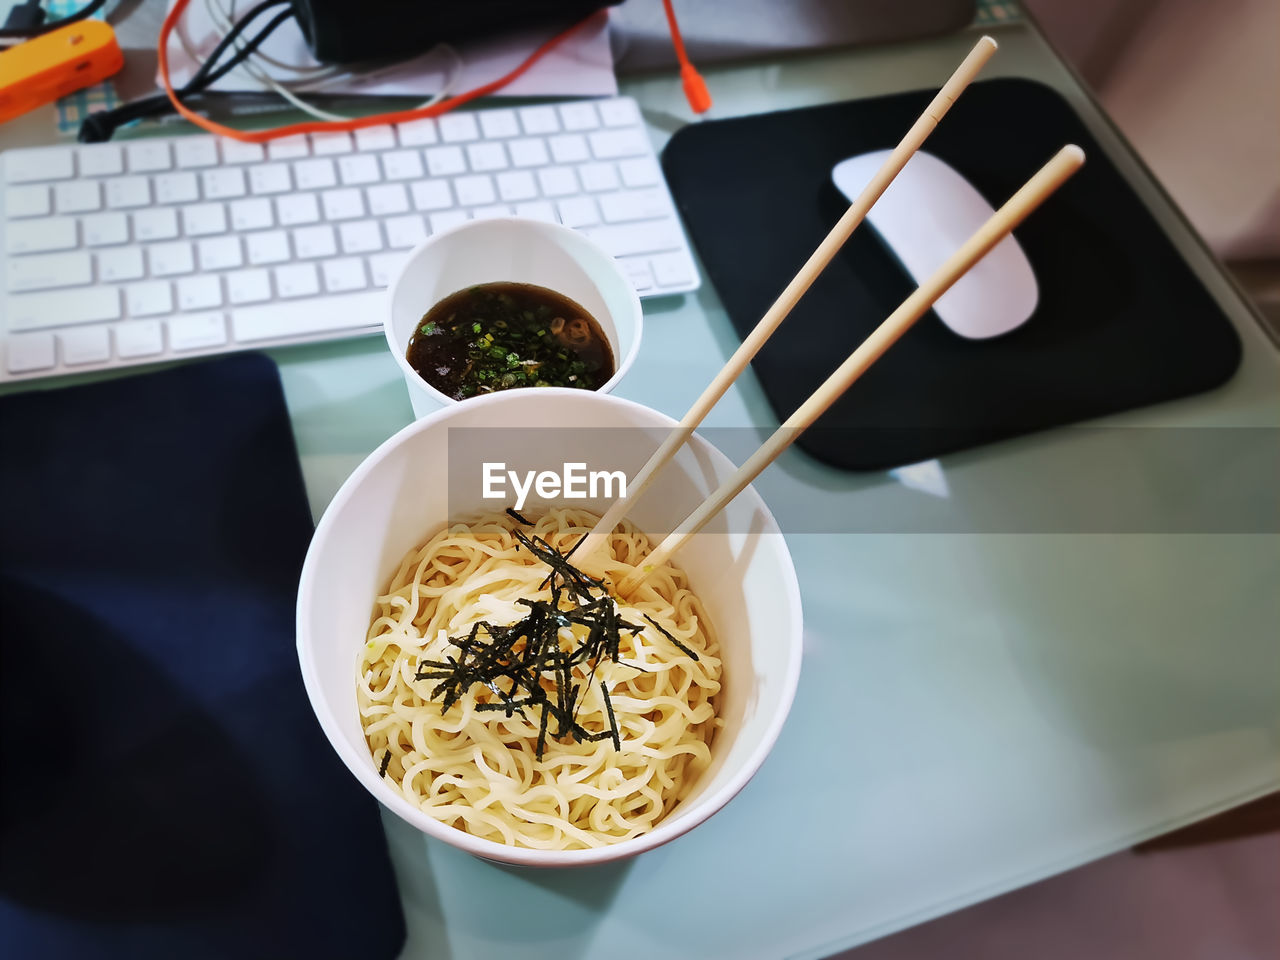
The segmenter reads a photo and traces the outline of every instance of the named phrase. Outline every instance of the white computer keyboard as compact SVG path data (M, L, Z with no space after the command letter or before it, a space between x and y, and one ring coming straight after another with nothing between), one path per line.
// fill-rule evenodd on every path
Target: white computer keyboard
M278 140L265 147L202 135L7 151L0 155L0 381L26 379L208 354L379 332L386 288L408 250L430 235L470 218L513 215L557 221L586 233L619 260L643 297L696 290L698 274L637 107L629 97L452 114L402 125Z

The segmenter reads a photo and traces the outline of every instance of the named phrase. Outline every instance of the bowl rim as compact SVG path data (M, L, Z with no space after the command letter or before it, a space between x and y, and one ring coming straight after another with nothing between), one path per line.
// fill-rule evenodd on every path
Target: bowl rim
M678 807L647 834L619 842L585 850L544 850L504 845L442 823L413 805L378 776L369 753L353 750L334 715L316 708L321 699L321 683L313 647L304 641L308 632L307 613L313 598L315 569L338 516L366 478L402 445L446 420L484 404L520 402L520 391L506 391L469 399L469 406L451 405L410 423L378 446L341 485L318 522L300 574L295 624L295 640L303 681L312 710L333 749L351 773L379 803L423 833L482 859L523 866L548 867L585 866L629 858L672 841L710 818L740 792L761 767L778 738L795 699L803 652L803 621L798 580L789 549L773 515L752 484L739 495L753 496L766 521L760 535L777 534L784 562L777 583L789 607L788 652L778 706L757 744L734 775L714 793L702 795L686 817ZM544 387L539 392L579 398L594 395L601 402L640 411L655 418L658 426L678 426L678 421L651 407L611 395L568 388ZM689 440L732 467L732 461L697 433Z
M408 362L404 352L406 348L395 339L393 329L394 307L400 287L411 266L433 246L457 234L477 230L492 229L494 225L514 223L559 235L598 254L601 263L611 269L628 293L628 308L635 324L635 334L622 357L616 361L614 374L601 386L590 392L605 394L615 389L636 360L643 337L643 310L638 293L626 276L617 260L580 232L557 223L516 216L504 216L465 221L428 237L409 252L386 291L382 324L382 331L389 350L405 378L410 391L417 385L432 400L440 405L451 406L479 398L473 397L460 400L445 395L422 377ZM550 389L544 387L515 389ZM619 336L619 348L624 347Z

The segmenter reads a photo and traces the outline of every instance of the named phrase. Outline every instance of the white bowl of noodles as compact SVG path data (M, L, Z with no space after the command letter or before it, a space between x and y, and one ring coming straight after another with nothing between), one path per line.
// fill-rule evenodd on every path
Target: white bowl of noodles
M444 710L437 691L440 665L458 662L457 639L479 620L505 627L528 613L527 601L551 571L511 540L517 528L565 550L611 502L604 473L633 475L675 422L661 413L616 397L572 389L547 388L483 396L417 420L374 451L340 489L319 523L302 572L297 609L297 642L304 683L322 728L347 767L383 805L423 832L486 859L531 866L581 866L633 856L685 834L725 805L759 769L781 730L798 682L802 645L800 594L788 549L770 511L751 487L673 558L678 571L650 570L641 588L616 602L620 621L634 625L614 654L574 666L581 699L564 713L578 726L561 737L536 706L513 711L485 707L507 682L460 684L465 694ZM627 516L634 529L610 537L606 581L614 584L643 561L643 553L734 470L732 462L696 435ZM552 485L530 486L520 514L539 526L525 528L502 513L516 497L483 482L486 464L501 463L516 479L571 464L602 475L597 489L584 482L557 496Z

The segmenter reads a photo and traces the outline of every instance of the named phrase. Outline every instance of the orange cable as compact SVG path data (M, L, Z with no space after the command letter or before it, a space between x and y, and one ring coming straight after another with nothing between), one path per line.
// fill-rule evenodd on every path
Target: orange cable
M243 142L262 143L279 138L307 133L328 132L348 132L372 126L410 121L438 116L466 103L499 90L523 74L554 47L597 17L602 15L602 11L595 12L544 43L512 71L493 81L427 107L384 113L343 121L308 121L260 131L244 131L235 129L201 116L184 105L172 87L168 59L168 40L190 0L177 0L165 18L159 36L157 52L161 82L166 94L178 113L187 120L207 131Z
M689 60L677 22L672 0L663 0L666 15L676 56L679 63L683 88L688 102L695 113L705 113L712 105L712 100L703 78Z

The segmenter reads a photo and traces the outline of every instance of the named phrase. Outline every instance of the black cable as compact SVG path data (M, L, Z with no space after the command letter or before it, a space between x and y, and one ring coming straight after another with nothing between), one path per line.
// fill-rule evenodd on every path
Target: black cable
M210 79L205 84L196 86L202 79L208 77L222 54L238 40L255 18L273 7L283 4L291 4L292 0L264 0L253 7L228 30L205 61L182 90L193 92L215 82L217 78ZM243 60L258 47L282 21L292 15L291 10L280 14L272 21L242 49L235 54L231 66L219 73L218 78Z
M82 8L67 16L53 22L44 22L44 13L40 0L29 0L11 9L4 28L0 29L0 39L24 40L33 38L87 18L105 6L107 0L91 0Z
M187 83L174 92L180 100L195 96L213 96L208 88L253 54L280 25L295 15L292 7L279 13L221 66L215 66L218 60L239 38L258 15L282 4L290 4L292 0L263 0L236 23L220 41L211 54ZM111 110L92 114L83 121L77 136L78 142L89 143L109 141L119 127L138 119L161 116L176 110L168 95L161 94L133 101Z

